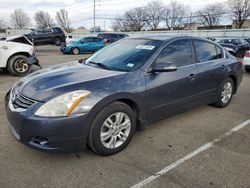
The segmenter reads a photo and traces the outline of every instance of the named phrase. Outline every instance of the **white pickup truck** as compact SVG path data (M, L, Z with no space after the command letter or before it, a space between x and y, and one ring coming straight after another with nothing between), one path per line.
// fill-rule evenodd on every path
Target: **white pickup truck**
M16 76L23 76L27 75L30 71L32 64L35 64L39 66L37 58L35 56L33 43L24 36L15 36L17 37L1 38L0 41L0 68L5 69L7 69L10 74Z

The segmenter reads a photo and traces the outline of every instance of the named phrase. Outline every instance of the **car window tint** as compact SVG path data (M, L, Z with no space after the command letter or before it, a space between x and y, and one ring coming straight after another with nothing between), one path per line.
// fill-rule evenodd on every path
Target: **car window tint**
M83 41L86 42L93 42L93 38L84 38Z
M221 48L217 46L216 45L217 53L218 58L224 58L223 52Z
M109 67L116 70L128 71L132 71L137 69L144 65L154 52L162 45L162 41L155 40L141 39L125 39L113 45L110 45L104 48L89 58L86 62L88 65L88 62L92 62L101 63L108 67Z
M194 44L196 52L198 62L202 62L209 61L217 59L217 54L215 45L206 41L198 40L194 40Z
M43 33L47 34L48 33L52 33L52 30L50 29L45 29L44 28Z
M178 67L191 64L193 63L192 52L192 50L190 40L186 39L182 40L175 41L170 44L164 49L161 52L156 59L157 63L176 63Z
M59 32L57 33L61 32L61 29L59 28L53 28L54 33L55 32Z

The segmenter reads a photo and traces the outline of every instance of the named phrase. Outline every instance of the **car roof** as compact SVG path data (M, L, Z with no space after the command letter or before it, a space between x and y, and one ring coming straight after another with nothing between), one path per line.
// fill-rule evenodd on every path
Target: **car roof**
M123 33L100 33L97 35L127 35L129 34Z
M197 37L182 35L142 35L138 36L130 37L131 38L135 38L139 39L138 38L142 39L155 40L166 41L178 39L191 39L191 38L195 39L199 39L207 41L208 41L212 42L209 40Z

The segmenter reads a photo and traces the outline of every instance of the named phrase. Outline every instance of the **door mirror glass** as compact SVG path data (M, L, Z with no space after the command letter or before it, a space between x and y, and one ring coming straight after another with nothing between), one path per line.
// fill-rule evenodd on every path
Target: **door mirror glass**
M155 72L170 72L177 71L177 65L173 63L156 63L153 67L152 71Z

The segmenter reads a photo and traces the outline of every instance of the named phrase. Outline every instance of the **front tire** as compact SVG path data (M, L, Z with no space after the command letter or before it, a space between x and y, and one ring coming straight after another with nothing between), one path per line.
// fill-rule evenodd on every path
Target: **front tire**
M79 48L72 48L72 50L71 50L73 55L79 55L80 53L80 52Z
M218 90L217 95L216 103L213 105L219 108L223 108L227 106L228 106L229 102L230 103L233 96L234 91L235 87L235 85L232 79L230 78L228 78L222 82Z
M30 71L31 69L31 65L27 63L26 56L22 55L16 55L12 57L11 57L8 62L7 67L8 72L12 75L15 76L23 76L27 75Z
M134 134L136 126L136 119L134 111L130 107L124 103L120 102L114 102L107 106L102 111L98 113L91 126L89 136L89 145L94 152L101 155L112 155L117 153L121 151L128 145L132 138Z

